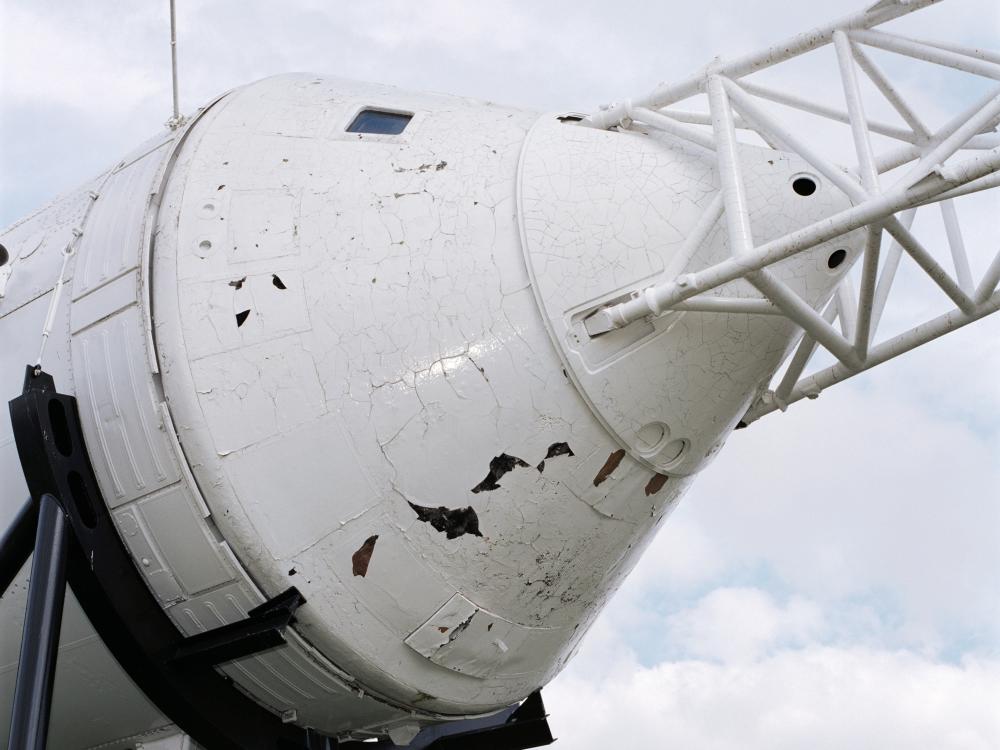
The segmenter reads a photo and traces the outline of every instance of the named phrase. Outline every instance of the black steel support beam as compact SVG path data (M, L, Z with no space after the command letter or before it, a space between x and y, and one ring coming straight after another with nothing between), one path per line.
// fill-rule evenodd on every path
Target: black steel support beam
M44 750L47 738L66 585L66 564L70 531L68 521L57 499L50 493L41 496L34 546L34 553L22 637L8 747L20 750Z
M0 539L0 599L4 595L30 555L35 541L35 532L38 515L38 504L34 498L29 497L18 511L15 517Z

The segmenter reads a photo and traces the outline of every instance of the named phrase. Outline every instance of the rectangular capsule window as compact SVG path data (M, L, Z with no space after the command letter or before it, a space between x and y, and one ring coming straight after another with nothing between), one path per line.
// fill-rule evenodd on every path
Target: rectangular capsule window
M396 135L402 133L409 122L412 118L412 114L382 111L371 109L365 109L359 113L347 128L347 132L358 133L366 133L388 135Z

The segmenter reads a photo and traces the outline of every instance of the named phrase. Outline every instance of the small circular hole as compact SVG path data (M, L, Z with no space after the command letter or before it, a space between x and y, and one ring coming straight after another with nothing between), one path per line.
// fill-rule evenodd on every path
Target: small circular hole
M836 249L829 257L827 263L829 269L834 269L840 266L846 258L847 254L846 250L842 249Z
M6 248L0 243L0 266L6 265L9 260L9 254Z
M796 177L792 183L792 188L795 193L802 196L809 196L816 192L817 186L815 181L808 177Z

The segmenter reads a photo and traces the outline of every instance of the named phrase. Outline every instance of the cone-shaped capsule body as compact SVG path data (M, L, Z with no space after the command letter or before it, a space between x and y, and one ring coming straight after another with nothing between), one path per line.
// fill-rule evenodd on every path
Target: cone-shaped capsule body
M569 118L314 76L275 77L234 91L201 112L182 132L151 141L94 184L27 220L2 236L12 258L0 329L34 345L38 292L54 284L61 238L74 224L83 229L52 347L61 388L78 396L88 444L105 499L151 590L182 631L192 634L232 620L293 584L306 596L283 648L221 667L252 698L300 723L330 732L387 728L449 716L485 713L519 700L554 677L693 476L717 450L794 340L795 329L779 315L677 311L591 339L582 321L599 305L720 260L730 253L714 201L719 189L712 153L659 135L590 129ZM846 199L785 153L746 147L740 151L755 241L763 241L846 207ZM831 271L826 259L837 248L856 258L858 238L793 258L772 271L811 304L822 305L848 264ZM712 292L727 297L759 296L741 281ZM816 190L803 197L791 185L805 175Z

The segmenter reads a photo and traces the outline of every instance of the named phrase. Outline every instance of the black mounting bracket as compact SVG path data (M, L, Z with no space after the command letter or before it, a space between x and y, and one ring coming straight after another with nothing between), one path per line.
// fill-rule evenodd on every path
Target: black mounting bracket
M167 661L173 665L191 665L210 666L251 655L286 643L282 633L285 628L294 621L294 612L306 600L295 587L291 587L283 593L249 611L246 619L184 638L174 649Z
M23 393L9 402L13 432L30 496L0 540L0 598L34 551L16 687L9 748L41 750L45 747L66 582L70 585L94 628L119 664L153 704L193 740L208 750L323 750L372 748L370 743L336 739L286 722L235 688L230 679L214 668L218 664L285 644L283 630L294 622L294 613L306 601L294 586L250 611L246 619L186 638L175 626L148 588L120 537L101 494L84 441L75 398L57 392L52 376L31 365L26 368ZM540 693L536 691L522 703L485 719L461 720L425 727L406 748L412 750L524 750L553 743ZM385 738L373 745L380 750L393 750L398 747Z

